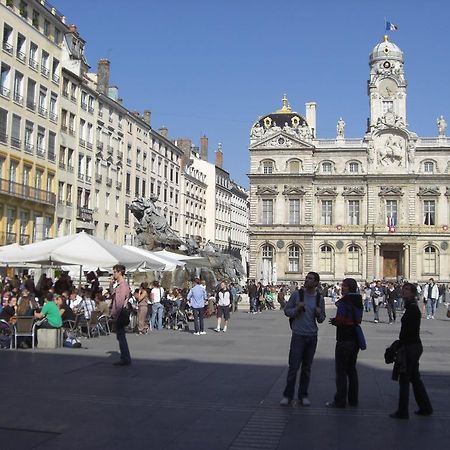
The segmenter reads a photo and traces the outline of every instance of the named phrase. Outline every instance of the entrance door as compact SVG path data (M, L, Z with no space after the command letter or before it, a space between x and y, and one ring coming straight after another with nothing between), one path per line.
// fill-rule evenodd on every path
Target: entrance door
M384 250L383 253L383 276L388 279L396 279L400 274L400 251Z

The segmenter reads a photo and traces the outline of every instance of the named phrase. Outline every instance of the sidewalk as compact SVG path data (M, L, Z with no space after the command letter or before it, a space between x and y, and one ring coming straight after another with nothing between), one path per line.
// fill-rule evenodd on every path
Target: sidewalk
M3 408L0 417L0 441L2 450L23 449L210 449L366 449L447 449L450 436L450 363L449 320L444 317L445 311L441 307L435 320L422 320L422 337L425 348L421 366L423 377L435 410L435 415L426 419L412 415L409 421L396 421L387 416L396 409L398 385L389 378L392 367L384 364L383 351L398 335L400 324L388 325L385 309L381 313L382 323L374 324L369 312L363 324L369 348L360 354L358 367L360 378L360 405L359 409L329 410L324 405L334 395L334 328L326 323L321 326L318 349L313 367L310 394L311 408L280 408L278 404L285 382L289 341L289 324L280 311L268 311L255 315L238 312L232 316L228 333L214 333L215 320L207 320L207 336L195 336L182 332L164 330L145 336L128 335L129 345L134 359L131 367L114 367L118 346L114 336L83 340L84 349L60 349L50 352L25 350L0 352L3 381L0 390ZM416 407L411 399L411 413ZM330 318L334 309L327 309Z

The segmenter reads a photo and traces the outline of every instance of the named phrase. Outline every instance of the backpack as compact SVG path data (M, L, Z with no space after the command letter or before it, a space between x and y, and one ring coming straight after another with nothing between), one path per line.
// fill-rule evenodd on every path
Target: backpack
M302 287L301 289L297 289L299 293L299 302L302 302L304 299L304 290ZM318 290L316 293L316 307L318 307L320 306L321 294ZM289 318L289 324L291 329L292 329L292 325L295 319L296 318Z

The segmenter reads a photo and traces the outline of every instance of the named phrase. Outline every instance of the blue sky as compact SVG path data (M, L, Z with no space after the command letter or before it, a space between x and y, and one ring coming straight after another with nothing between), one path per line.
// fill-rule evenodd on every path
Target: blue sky
M68 23L76 23L81 36L87 40L86 54L93 71L102 57L111 59L111 84L118 85L126 108L139 111L152 110L152 127L168 126L170 138L189 137L196 144L204 133L209 137L211 161L219 141L223 146L225 167L236 181L247 187L249 131L257 117L280 108L282 95L286 93L294 110L304 115L304 103L310 101L317 101L317 134L319 138L334 138L337 121L341 115L346 123L346 137L360 137L364 134L368 112L367 81L369 73L368 57L372 47L383 39L385 18L400 26L399 31L389 33L391 39L404 51L406 77L408 82L407 119L410 129L422 136L437 136L436 119L441 113L450 123L450 37L448 30L450 2L433 0L425 2L401 0L345 0L287 1L249 0L127 0L53 0L54 5L67 17Z

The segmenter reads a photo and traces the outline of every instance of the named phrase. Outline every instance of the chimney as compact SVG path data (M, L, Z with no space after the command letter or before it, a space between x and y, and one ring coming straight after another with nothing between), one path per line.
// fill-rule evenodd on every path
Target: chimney
M144 110L143 116L143 120L150 126L151 124L151 111L149 110Z
M223 168L223 159L222 144L220 143L219 142L218 147L215 153L215 165L220 168Z
M203 135L200 139L200 158L205 161L208 161L208 139L206 135Z
M164 126L158 129L158 133L162 136L166 138L168 137L168 128Z
M316 105L318 105L314 102L309 102L305 104L306 114L306 120L309 127L312 133L313 138L316 138L317 134L316 125Z
M98 61L97 82L97 88L98 92L107 96L108 96L109 89L110 67L110 61L106 59L102 59Z

